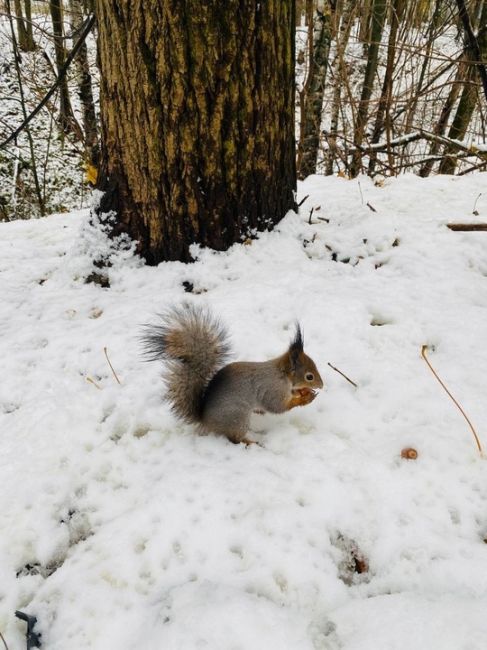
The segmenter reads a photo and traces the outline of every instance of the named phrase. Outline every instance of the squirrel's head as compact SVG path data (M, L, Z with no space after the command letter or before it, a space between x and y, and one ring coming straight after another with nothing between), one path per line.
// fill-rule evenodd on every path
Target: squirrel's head
M293 390L302 389L306 389L315 390L323 388L323 381L317 368L313 360L304 353L304 341L302 331L299 323L297 323L295 335L290 344L287 354L288 370L291 380Z

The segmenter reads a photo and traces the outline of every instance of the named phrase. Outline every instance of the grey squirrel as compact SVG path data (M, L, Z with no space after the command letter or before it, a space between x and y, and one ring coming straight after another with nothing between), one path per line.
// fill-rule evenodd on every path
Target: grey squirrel
M211 432L225 436L232 442L249 444L253 441L246 438L252 412L282 413L295 407L309 404L316 396L317 390L323 388L323 382L313 360L304 353L302 332L299 324L287 351L279 357L263 362L236 362L227 364L230 352L228 335L218 320L205 309L187 305L180 308L173 308L162 314L160 325L147 325L142 339L146 359L150 361L161 360L165 362L164 377L167 389L165 399L170 403L175 414L184 421L197 425L201 433Z

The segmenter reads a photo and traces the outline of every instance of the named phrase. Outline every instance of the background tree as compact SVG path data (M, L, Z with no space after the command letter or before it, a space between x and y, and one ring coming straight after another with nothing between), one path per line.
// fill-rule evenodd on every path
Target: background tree
M6 0L6 9L9 22L13 52L13 57L19 91L21 110L25 120L27 117L27 110L23 83L20 65L21 58L19 52L19 48L14 28L14 23L11 10L10 0ZM30 130L27 126L26 133L29 147L30 159L30 164L34 182L35 194L39 209L40 215L44 217L45 211L45 202L42 194L35 155L35 150L33 138ZM16 201L14 201L14 212L15 214ZM15 183L18 178L14 178Z
M299 53L297 58L300 119L300 144L298 155L300 178L310 173L340 174L349 178L366 171L371 177L396 175L410 169L426 177L431 171L465 173L486 167L487 118L485 99L487 95L487 66L485 0L409 0L358 0L333 0L332 5L331 40L328 59L323 69L328 71L317 78L326 80L312 96L315 119L309 120L310 111L305 101L317 66L321 44L313 35L312 20L301 21L297 34ZM313 150L317 152L316 165L304 166L303 142L313 143ZM306 0L308 17L313 7L317 13L324 0Z
M32 21L31 4L31 0L24 0L24 3L19 0L14 0L14 4L17 26L17 33L18 45L20 49L27 52L34 51L36 46L33 35ZM24 10L22 10L22 4Z
M232 0L223 4L201 0L148 0L133 2L97 0L101 85L102 157L100 188L105 191L99 211L117 213L115 232L125 232L138 242L138 250L150 264L166 260L191 260L190 245L194 242L220 250L251 235L255 231L273 227L295 203L294 72L294 32L295 8L293 0Z
M340 115L343 109L342 89L344 85L344 81L348 79L348 74L346 58L346 51L355 17L356 3L352 0L337 0L334 14L335 26L333 30L335 37L336 52L334 61L331 66L333 79L331 84L333 89L331 102L329 111L330 115L330 127L326 136L326 163L325 174L330 175L334 174L335 159L338 155L337 139L339 130Z
M323 103L330 46L332 35L332 8L328 0L307 0L307 11L309 55L308 75L300 95L301 115L301 125L297 164L299 178L304 180L308 175L316 173L316 169L320 139L320 130L322 119Z
M487 61L487 1L482 0L480 18L477 27L481 28L475 48L469 47L469 52L463 89L456 112L448 133L449 138L455 140L463 140L474 112L478 99L477 84L480 79L480 72L483 61ZM453 174L457 164L454 150L451 145L445 148L444 157L439 166L439 173L446 174ZM465 12L465 5L461 3L463 9Z
M85 152L85 163L96 169L99 159L98 125L94 99L92 77L90 70L87 45L85 40L80 47L77 55L75 59L79 91L79 96L82 112L83 129ZM84 11L85 5L85 0L69 0L70 18L72 33L78 36L82 28L85 17Z
M350 171L352 176L356 176L359 172L361 168L361 158L359 146L362 144L365 129L369 115L369 102L372 95L378 63L379 47L380 47L386 14L387 4L387 0L372 0L369 16L369 38L367 52L367 60L359 106L355 122L354 137L354 143L357 147L355 151Z
M387 57L383 83L375 117L375 122L370 144L378 143L385 130L385 132L388 143L390 143L392 127L391 122L391 108L393 93L393 78L395 67L395 62L397 55L396 48L398 33L404 11L406 8L406 0L392 0L390 10L390 26L387 50ZM369 163L369 170L373 172L375 165L375 157L372 153ZM392 167L392 161L389 159L389 166Z
M49 7L51 15L53 29L56 63L57 71L59 76L65 62L66 56L64 41L63 5L61 0L49 0ZM75 119L71 103L67 79L64 77L59 85L60 106L59 119L59 123L62 131L66 133L73 132L81 139L81 134L79 126Z
M30 15L30 3L23 0L19 3L24 16L24 26L32 28L37 47L31 51L20 51L18 44L19 29L18 16L14 0L0 0L0 10L3 6L2 29L0 33L0 65L2 81L0 89L0 220L28 219L56 212L63 212L86 206L90 200L90 193L84 179L83 148L78 141L81 132L78 126L74 135L61 130L59 117L59 75L56 63L55 34L49 22L49 3L33 2ZM72 39L74 53L70 52L64 61L62 81L68 84L70 96L74 102L76 112L82 112L77 92L78 77L74 66L68 67L93 25L93 17L83 23L83 29L71 30L68 23L69 11L65 2L61 16L65 23L59 27L63 48L66 49L67 37ZM94 71L94 95L96 103L97 91L96 51L94 38L89 36L88 54L92 77Z

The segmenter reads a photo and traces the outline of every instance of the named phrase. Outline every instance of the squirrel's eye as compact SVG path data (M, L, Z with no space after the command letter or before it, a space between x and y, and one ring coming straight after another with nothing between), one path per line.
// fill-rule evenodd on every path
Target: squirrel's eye
M314 377L313 373L306 373L305 377L306 381L313 381Z

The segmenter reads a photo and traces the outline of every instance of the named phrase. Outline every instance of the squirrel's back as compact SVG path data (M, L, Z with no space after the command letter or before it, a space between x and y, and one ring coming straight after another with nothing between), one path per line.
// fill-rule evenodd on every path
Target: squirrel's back
M190 423L200 423L202 412L204 394L210 381L225 364L230 354L230 348L228 336L221 323L206 310L190 305L186 305L182 307L169 309L161 315L161 323L157 325L148 325L142 338L146 360L165 360L164 378L167 389L166 398L177 416Z

